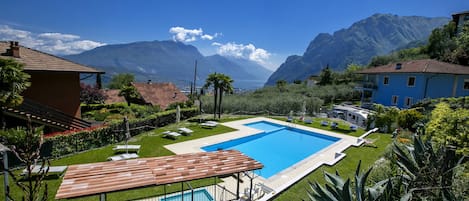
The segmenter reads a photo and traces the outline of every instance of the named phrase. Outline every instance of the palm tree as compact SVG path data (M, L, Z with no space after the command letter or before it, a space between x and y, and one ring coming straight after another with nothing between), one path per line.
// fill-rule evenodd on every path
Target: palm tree
M214 114L214 118L216 118L217 110L218 93L219 85L220 87L220 82L219 77L217 73L211 73L213 74L209 74L206 80L206 82L204 86L202 87L206 89L210 87L213 87L214 95L214 110L213 108Z
M0 59L0 106L1 110L0 114L2 122L2 126L3 130L6 127L4 119L3 111L4 107L15 107L21 105L23 101L23 96L20 94L25 90L31 85L29 81L30 75L24 72L23 71L23 64L19 63L14 60L10 59Z
M222 99L223 95L224 92L231 93L233 92L233 88L232 83L234 82L229 76L222 74L218 74L219 82L219 94L218 113L218 118L222 117L221 116Z

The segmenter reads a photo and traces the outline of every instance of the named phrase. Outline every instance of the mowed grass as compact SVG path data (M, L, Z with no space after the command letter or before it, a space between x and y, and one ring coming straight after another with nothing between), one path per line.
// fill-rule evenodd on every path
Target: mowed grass
M196 123L182 122L178 124L174 124L137 135L130 139L128 143L142 145L138 154L141 158L172 155L175 154L164 148L164 145L186 141L234 131L234 129L220 125L211 129L202 128ZM90 163L107 161L107 158L116 154L112 149L114 145L111 145L76 154L56 160L51 161L51 165L68 165ZM117 192L107 194L107 200L130 200L151 197L161 195L164 191L163 187L158 187L153 186L142 188ZM168 130L176 131L180 127L187 127L195 132L190 136L181 136L175 140L164 138L161 133ZM48 186L48 200L54 200L57 191L63 178L50 177L45 180ZM21 200L22 195L22 191L15 185L10 176L10 192L14 200ZM209 178L189 182L194 188L213 184L214 178ZM174 192L180 190L180 185L172 185L166 188L167 192ZM99 200L98 195L72 199L73 200ZM4 183L0 181L0 199L4 201ZM20 175L20 170L14 172L15 175ZM3 174L0 178L3 182Z
M342 178L351 178L351 182L353 180L356 168L361 159L361 171L365 171L373 165L375 161L382 157L387 147L392 143L392 139L390 135L378 133L375 133L368 136L369 139L375 140L373 144L377 147L364 146L356 147L350 147L345 151L346 157L333 166L324 165L312 172L282 193L274 199L279 201L296 200L309 200L306 189L311 190L307 181L316 182L323 184L326 182L324 178L324 172L334 173L338 171Z

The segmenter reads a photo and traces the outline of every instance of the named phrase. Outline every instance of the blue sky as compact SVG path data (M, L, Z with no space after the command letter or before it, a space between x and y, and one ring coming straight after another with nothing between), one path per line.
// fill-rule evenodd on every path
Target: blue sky
M469 0L330 0L326 1L304 0L156 0L44 0L37 1L15 0L1 2L2 10L0 14L0 40L18 40L23 45L55 54L67 54L78 53L101 45L159 40L178 40L195 46L205 55L211 55L216 53L242 57L256 61L272 69L277 67L290 55L296 54L302 55L309 43L318 33L330 33L350 26L355 22L377 13L387 13L405 16L450 17L452 13L469 10Z

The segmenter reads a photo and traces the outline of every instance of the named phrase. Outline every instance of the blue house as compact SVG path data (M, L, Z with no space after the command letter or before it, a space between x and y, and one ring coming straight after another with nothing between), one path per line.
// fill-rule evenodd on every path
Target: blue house
M408 108L419 101L429 98L454 97L469 96L469 67L447 63L429 59L423 60L415 60L369 68L357 72L364 75L364 82L361 88L368 97L370 102L381 104L387 106L395 106L399 108Z

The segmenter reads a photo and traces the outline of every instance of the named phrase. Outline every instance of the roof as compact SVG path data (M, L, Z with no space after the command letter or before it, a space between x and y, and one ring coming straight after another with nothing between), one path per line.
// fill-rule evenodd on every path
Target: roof
M235 150L225 150L227 151L206 152L149 158L136 159L123 161L113 161L69 166L67 171L56 195L56 199L70 198L110 192L142 187L152 185L160 185L205 178L228 175L235 173L260 169L264 167L261 163Z
M393 63L386 65L375 67L368 68L357 72L359 74L370 74L393 73L427 73L446 74L469 75L469 67L455 64L448 63L430 59L426 59L422 60L415 60L403 62L400 62L402 66L401 69L396 69L396 65L397 63Z
M12 59L24 64L24 71L44 71L67 72L92 73L105 73L90 67L75 63L59 57L46 53L19 45L19 53L20 57L18 58L12 56L8 56L4 55L10 47L10 42L0 41L0 58L5 59Z
M124 103L126 102L125 97L119 95L120 90L116 89L107 89L103 90L103 92L105 94L106 98L105 100L105 104L122 103Z
M149 103L153 105L159 105L161 109L165 109L171 104L177 102L184 102L188 100L187 96L183 93L172 83L153 83L149 82L147 83L133 83L133 84L146 103Z

